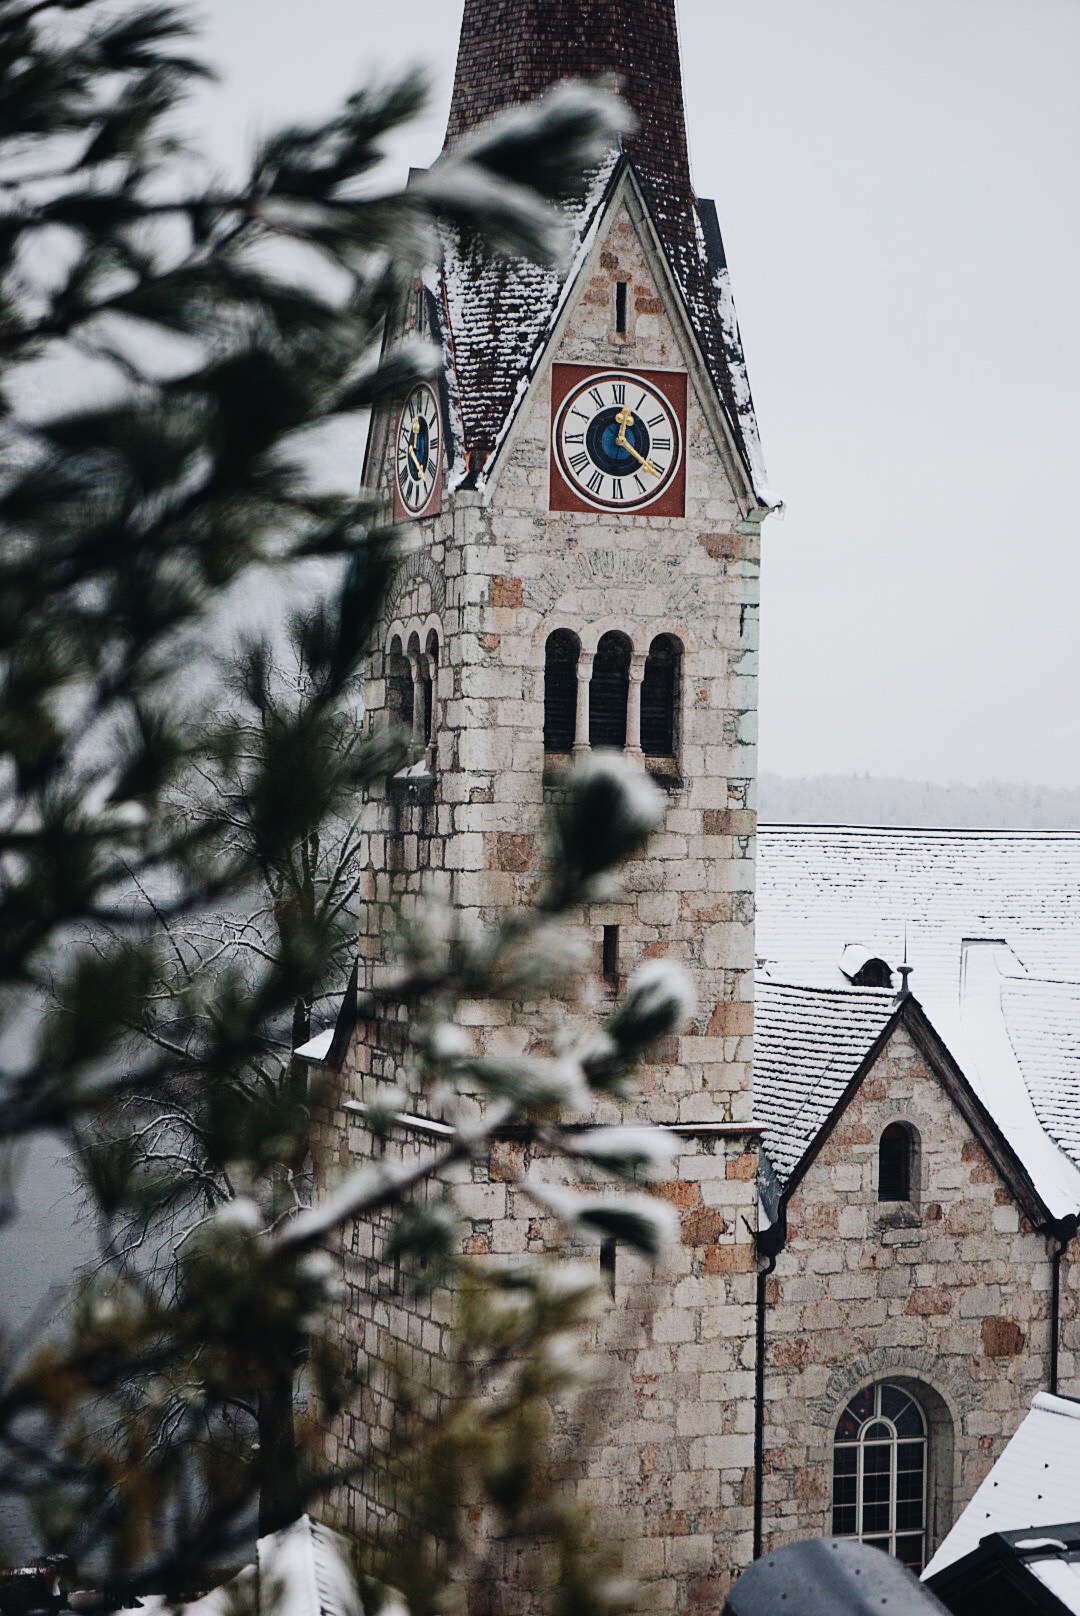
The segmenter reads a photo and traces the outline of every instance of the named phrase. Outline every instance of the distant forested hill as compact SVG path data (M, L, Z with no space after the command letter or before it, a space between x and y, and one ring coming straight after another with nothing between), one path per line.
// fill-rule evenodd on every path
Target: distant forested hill
M796 778L764 773L760 775L759 816L762 823L848 824L899 827L1011 829L1080 829L1080 788L1059 789L992 781L973 786L860 776L825 775Z

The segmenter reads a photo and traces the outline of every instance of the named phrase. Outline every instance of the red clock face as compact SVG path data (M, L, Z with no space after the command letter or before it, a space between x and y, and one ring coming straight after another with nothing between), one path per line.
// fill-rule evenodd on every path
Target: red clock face
M597 371L585 366L554 365L552 378L551 509L683 516L685 509L685 425L687 385L686 374L674 372Z

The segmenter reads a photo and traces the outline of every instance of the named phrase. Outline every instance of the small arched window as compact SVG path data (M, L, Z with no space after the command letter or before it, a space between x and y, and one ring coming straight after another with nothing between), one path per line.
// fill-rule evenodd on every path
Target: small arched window
M610 631L602 636L595 652L589 696L589 739L591 747L624 749L626 742L627 709L632 648L626 636L616 631Z
M880 1135L878 1155L878 1202L911 1202L914 1176L915 1135L904 1123L895 1122L888 1125Z
M413 718L413 681L410 661L404 653L400 636L394 635L387 656L386 679L386 704L388 712L395 723L403 729L407 735L411 734Z
M928 1448L926 1415L914 1397L899 1384L879 1383L861 1390L847 1405L837 1425L834 1439L832 1535L857 1539L885 1550L918 1573L926 1559L927 1473Z
M664 634L654 638L645 663L641 695L641 747L645 756L674 757L677 749L677 705L681 652L679 642L671 635Z
M580 648L577 636L568 630L558 628L547 638L545 653L544 715L544 752L567 753L572 750L576 738L577 668Z
M426 655L423 660L424 702L423 712L424 744L430 747L435 742L435 701L437 686L439 659L439 641L436 633L433 629L428 635L426 647Z

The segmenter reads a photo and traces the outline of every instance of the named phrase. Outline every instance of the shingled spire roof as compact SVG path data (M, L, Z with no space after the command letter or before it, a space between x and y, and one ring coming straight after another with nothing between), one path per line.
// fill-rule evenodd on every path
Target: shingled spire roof
M690 180L675 0L540 0L466 0L446 145L503 109L532 100L563 79L614 77L637 118L637 130L624 142L623 159L631 165L676 282L682 292L708 368L733 431L735 442L762 505L776 504L766 491L757 430L714 206L695 197ZM449 344L464 450L476 468L495 447L545 343L564 288L565 276L518 263L495 265L451 251L445 266ZM615 153L571 220L579 243L584 243L620 164Z

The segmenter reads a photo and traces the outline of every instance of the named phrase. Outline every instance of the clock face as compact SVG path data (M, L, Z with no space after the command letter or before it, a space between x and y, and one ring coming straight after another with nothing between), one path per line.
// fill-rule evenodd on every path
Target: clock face
M436 507L440 483L441 435L439 407L435 389L429 383L419 383L409 394L400 415L395 450L395 497L399 516L412 517L432 513Z
M578 500L595 509L633 511L651 506L669 491L682 466L683 440L679 411L657 381L626 371L590 373L571 387L554 415L553 452L560 475Z

